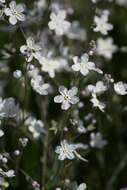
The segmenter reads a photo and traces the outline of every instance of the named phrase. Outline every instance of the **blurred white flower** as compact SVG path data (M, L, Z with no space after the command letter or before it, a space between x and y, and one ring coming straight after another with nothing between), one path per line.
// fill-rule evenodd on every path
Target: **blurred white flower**
M24 5L22 4L18 4L17 6L15 1L11 1L9 5L9 8L5 8L4 11L7 16L9 16L9 22L13 25L15 25L19 19L20 22L21 21L25 21L25 15L23 14L24 10Z
M107 90L107 86L105 85L103 81L99 81L95 84L97 85L88 85L87 88L90 93L100 94Z
M87 187L85 183L81 183L77 188L76 190L85 190Z
M49 90L50 86L48 83L44 83L43 79L41 75L37 75L37 76L31 79L31 85L34 90L41 95L47 95Z
M59 89L59 91L61 95L55 96L54 98L54 102L57 103L62 103L61 108L61 109L66 110L70 108L71 104L75 104L79 102L79 98L76 96L75 95L77 94L78 90L76 87L72 87L72 88L68 90L66 87L62 86L60 86Z
M39 10L41 10L45 9L47 5L46 0L39 0L35 2L35 4Z
M34 138L39 138L41 134L46 132L44 128L44 125L42 121L41 120L37 120L37 119L31 116L32 117L30 117L25 121L25 125L27 125L29 130L32 134Z
M41 65L41 70L45 72L48 72L49 76L52 78L56 77L55 76L55 71L59 69L60 67L60 65L58 61L51 58L41 57L39 61L39 62Z
M103 148L107 143L107 141L102 138L102 134L98 132L96 133L91 133L90 136L90 143L91 147L99 148Z
M99 38L97 41L97 47L96 51L98 55L101 55L108 59L111 59L112 57L112 55L115 51L116 53L117 47L117 46L113 44L113 39L109 37L110 38L102 39L104 38Z
M52 12L50 16L50 20L51 19L48 24L48 25L51 30L55 30L56 35L62 35L66 33L67 33L67 32L69 29L71 24L69 24L71 23L65 20L66 18L66 11L62 10L59 10L58 13L56 13Z
M114 89L117 94L122 95L126 95L127 93L127 84L122 82L123 81L118 81L120 82L114 83Z
M77 56L73 57L73 60L74 64L72 65L72 69L75 71L80 71L81 74L85 76L88 74L89 74L90 71L95 71L101 74L103 73L101 70L95 67L95 63L89 61L89 55L86 53L82 55L80 60Z
M11 118L16 117L17 113L18 113L19 109L18 105L15 104L15 102L14 98L6 98L8 99L4 99L2 102L1 104L0 102L0 117L7 118Z
M42 48L41 47L40 45L36 44L33 38L32 37L28 37L30 38L27 38L26 43L26 45L22 45L20 48L20 52L25 55L25 57L27 62L31 62L33 58L38 59L40 58L41 54L40 52Z
M105 106L105 104L99 101L97 98L96 94L92 94L92 97L90 101L93 103L93 107L97 107L103 112L104 112Z
M22 76L22 71L20 70L15 70L13 73L13 77L17 79L21 78Z
M108 14L105 10L100 17L96 16L95 15L94 20L96 27L94 29L95 32L100 32L104 35L107 35L109 33L107 32L113 29L113 25L109 23L108 22Z

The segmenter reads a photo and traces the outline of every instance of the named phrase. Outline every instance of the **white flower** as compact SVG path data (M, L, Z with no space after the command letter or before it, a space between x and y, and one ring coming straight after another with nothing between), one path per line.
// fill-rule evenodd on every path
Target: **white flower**
M94 134L96 133L91 133L90 136L91 139L90 142L91 147L99 148L103 148L107 143L107 141L102 139L102 134L98 132L99 133Z
M69 91L66 87L62 86L60 86L59 89L59 91L61 95L55 96L54 98L54 102L57 103L62 103L61 108L61 109L66 110L70 108L71 104L75 104L79 102L79 98L76 96L75 95L77 94L78 90L76 87L72 87Z
M76 149L81 148L85 149L84 148L83 144L70 144L66 141L68 140L63 140L62 142L61 140L60 146L57 146L55 150L56 153L59 154L58 159L61 160L65 160L66 158L71 160L75 158L75 156L76 156L83 161L85 161L86 163L87 160L83 158L80 154L77 153Z
M85 190L87 187L85 183L81 183L77 188L76 190Z
M41 70L45 72L48 72L49 76L52 78L56 77L55 76L55 71L59 69L60 67L59 62L58 61L51 58L41 57L39 61L39 62L41 65Z
M89 61L89 58L88 54L86 54L86 53L82 55L80 60L77 56L73 57L74 65L72 65L72 69L75 71L80 71L81 74L85 76L88 74L89 74L90 70L91 72L92 70L97 72L101 74L103 73L101 70L95 67L95 63Z
M14 98L8 98L3 100L1 105L0 106L0 117L7 118L11 118L16 117L17 114L19 110L19 108L15 103L15 102Z
M88 85L87 87L89 91L89 92L97 94L99 94L107 90L107 86L105 86L103 81L98 81L95 86L93 85Z
M33 58L38 59L40 58L41 52L40 54L41 49L42 49L40 45L36 44L33 38L32 37L28 37L30 38L27 38L26 43L27 44L20 47L20 52L25 55L26 59L27 62L31 62Z
M25 123L28 127L29 131L32 133L34 138L39 138L42 133L45 133L44 125L42 121L41 120L37 120L37 119L33 117L29 117L25 122Z
M93 103L93 107L97 107L103 112L104 112L105 106L105 104L99 101L97 98L96 94L92 94L92 97L90 101Z
M126 95L127 93L127 84L122 82L123 81L120 81L114 84L114 89L117 94L122 95Z
M23 14L24 10L24 6L21 4L16 5L16 2L15 1L11 1L9 5L10 8L5 8L5 10L4 11L7 16L9 16L9 22L13 25L15 25L19 19L19 21L24 21L25 19L25 15Z
M109 37L110 38L105 39L99 38L97 41L97 49L96 50L98 55L101 55L108 59L111 59L112 57L112 55L115 51L116 53L117 48L118 47L113 44L113 39Z
M48 89L49 91L50 85L48 83L44 83L43 79L41 75L37 75L37 76L31 79L31 85L34 90L41 95L47 95L48 93Z
M52 12L50 16L51 21L49 21L48 25L51 30L55 30L57 36L58 35L62 35L66 33L67 33L68 29L69 31L70 26L70 22L69 22L65 20L66 16L66 12L63 10L59 10L58 13L56 13Z
M75 158L75 154L74 153L75 147L71 144L67 144L69 143L65 140L63 140L62 142L61 140L60 146L57 146L55 150L56 153L60 155L59 156L58 159L61 160L67 159L66 158L71 160Z
M107 32L113 29L113 25L109 23L108 22L108 14L105 12L104 11L100 17L96 16L94 17L94 21L96 25L96 27L94 29L95 32L100 32L105 35L106 35L109 33Z

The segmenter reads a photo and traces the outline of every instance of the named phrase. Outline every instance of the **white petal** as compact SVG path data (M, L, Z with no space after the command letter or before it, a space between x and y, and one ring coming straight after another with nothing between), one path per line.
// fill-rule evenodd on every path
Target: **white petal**
M79 98L77 96L75 96L73 97L68 101L72 104L75 104L79 102Z
M54 98L54 102L57 103L62 103L64 101L64 97L61 95L56 96Z
M21 21L25 21L25 15L21 13L19 14L17 14L17 19Z
M76 95L78 91L78 88L76 87L72 87L68 92L69 95L72 96Z
M17 17L16 19L15 15L11 15L9 18L9 22L13 25L15 25L17 22Z
M20 4L16 6L16 9L18 13L22 13L24 10L24 5Z
M26 53L27 47L28 46L24 45L20 47L20 52L24 54Z
M61 106L61 109L66 110L70 108L70 105L68 101L67 100L63 101L63 102Z
M10 9L9 8L5 8L4 11L4 13L7 15L5 16L10 16L12 13Z
M72 64L72 69L75 71L79 71L80 69L80 64L78 63L73 65Z
M15 1L11 1L9 5L9 7L13 10L17 9L16 8L16 2Z

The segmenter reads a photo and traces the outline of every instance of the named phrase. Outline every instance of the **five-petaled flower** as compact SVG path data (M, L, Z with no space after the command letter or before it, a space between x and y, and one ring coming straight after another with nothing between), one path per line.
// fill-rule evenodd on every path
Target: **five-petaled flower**
M62 103L61 108L61 109L66 110L70 108L71 104L75 104L79 102L79 98L76 96L75 95L77 94L78 90L76 87L72 87L72 88L68 90L66 87L62 86L60 86L59 89L59 91L61 95L55 96L54 98L54 102L57 103Z
M20 4L16 5L16 2L15 1L11 1L9 5L9 8L5 8L4 13L5 11L6 16L9 16L9 22L13 25L15 25L19 19L20 22L21 21L25 21L25 15L23 14L24 10L24 5Z
M22 45L20 48L20 52L25 55L26 59L27 62L31 62L33 58L39 59L41 55L41 52L40 52L42 48L41 47L40 45L36 44L33 38L32 37L28 37L30 38L27 38L26 43L26 45Z
M70 22L69 22L65 20L66 16L66 11L62 10L59 10L58 13L56 13L52 12L50 16L50 20L51 19L48 24L48 25L51 30L55 30L57 36L58 35L62 35L66 33L67 33L67 32L69 29L71 25Z
M81 58L81 59L77 57L78 56L73 57L74 64L72 65L72 69L75 71L80 71L81 74L85 76L88 75L90 71L95 71L101 74L103 73L100 69L96 68L95 63L89 61L89 55L86 53L82 55Z
M113 39L109 37L105 39L101 38L100 37L97 41L97 47L96 51L98 55L101 55L107 59L111 59L112 58L112 54L116 52L117 50L117 46L113 44Z
M107 32L113 29L113 25L109 23L108 22L108 16L107 12L104 11L100 17L96 16L94 17L94 21L96 25L96 27L94 29L95 32L100 32L104 35L107 35L109 33Z
M80 155L76 150L80 148L85 149L88 147L82 144L83 143L72 144L67 142L67 140L62 140L59 146L56 147L55 151L58 155L59 153L58 159L61 160L69 159L71 160L75 158L76 157L85 162L88 161Z

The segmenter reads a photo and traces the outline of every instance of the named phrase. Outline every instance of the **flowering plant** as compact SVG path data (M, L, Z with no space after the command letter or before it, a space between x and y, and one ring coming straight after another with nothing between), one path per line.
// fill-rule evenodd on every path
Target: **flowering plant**
M0 190L10 189L41 190L84 190L88 189L107 190L125 189L127 185L126 170L127 169L126 136L127 132L126 123L127 105L126 107L127 85L126 53L127 54L126 32L127 0L77 0L73 1L43 0L20 1L12 0L0 0L0 38L1 42L0 49L0 156Z

